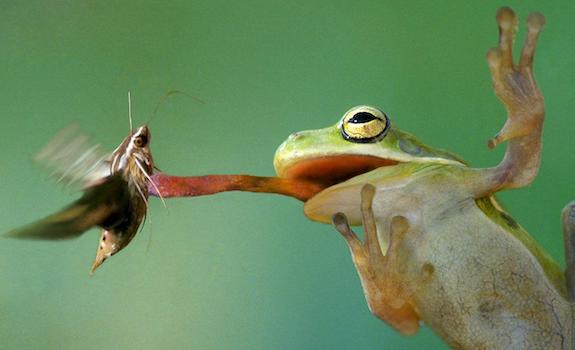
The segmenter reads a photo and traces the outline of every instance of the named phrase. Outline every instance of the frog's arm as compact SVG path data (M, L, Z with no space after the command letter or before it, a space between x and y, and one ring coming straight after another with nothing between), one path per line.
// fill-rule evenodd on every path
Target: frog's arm
M385 255L381 251L376 225L372 208L372 203L375 192L374 186L367 185L362 188L361 195L361 209L365 234L365 242L361 242L357 236L350 228L346 216L341 213L334 215L333 220L336 229L340 232L347 242L351 252L353 261L357 269L368 305L372 313L402 333L408 335L414 334L419 328L419 317L410 299L410 295L403 286L403 281L400 273L401 269L400 259L402 255L398 253L400 244L409 230L408 220L401 216L392 217L389 229L390 244Z
M539 169L541 153L541 134L545 112L543 97L536 83L533 75L532 64L538 36L544 24L544 17L538 13L531 14L527 21L528 33L520 57L518 65L513 62L512 50L517 28L517 18L514 12L509 8L501 8L497 14L497 20L499 27L499 45L488 52L487 57L492 77L495 93L507 109L508 119L499 133L488 142L488 146L492 148L504 141L508 141L507 148L504 158L497 167L477 170L477 180L473 182L473 191L478 198L500 190L525 186L532 182Z

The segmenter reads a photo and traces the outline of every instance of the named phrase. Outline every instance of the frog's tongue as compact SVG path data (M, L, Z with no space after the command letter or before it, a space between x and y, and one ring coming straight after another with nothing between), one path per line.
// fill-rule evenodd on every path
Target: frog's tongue
M166 197L184 197L208 195L229 191L241 191L279 194L293 197L302 201L306 201L324 189L358 175L382 166L396 165L397 161L373 157L359 156L336 156L332 157L323 157L301 161L279 173L280 177L263 177L247 175L215 175L180 177L157 173L153 175L152 179L154 183L149 185L149 191L151 195Z
M277 177L263 177L247 175L214 175L182 177L176 176L172 176L161 173L157 173L152 176L154 184L150 184L149 189L150 195L159 196L166 198L171 197L188 197L209 195L221 192L232 191L240 191L281 194L305 201L321 191L325 187L320 184L305 180L289 179Z

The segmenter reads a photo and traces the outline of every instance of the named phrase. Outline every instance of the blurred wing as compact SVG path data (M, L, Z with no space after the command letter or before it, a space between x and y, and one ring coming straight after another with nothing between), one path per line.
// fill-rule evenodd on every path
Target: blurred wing
M69 206L60 211L21 228L8 232L6 237L25 239L67 239L76 237L92 227L100 225L108 225L119 220L126 214L129 207L129 190L126 181L119 174L108 177L105 181L86 190L83 196Z
M81 132L77 125L71 125L58 133L36 156L35 160L51 171L51 175L55 177L58 182L62 182L69 186L84 188L97 184L110 174L110 155L102 150L100 145L91 143L89 137Z

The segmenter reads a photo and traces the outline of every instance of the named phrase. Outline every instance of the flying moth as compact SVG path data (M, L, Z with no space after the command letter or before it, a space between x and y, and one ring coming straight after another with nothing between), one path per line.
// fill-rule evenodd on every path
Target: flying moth
M53 170L53 175L57 176L60 182L79 185L83 191L82 197L59 211L35 222L9 232L7 235L14 238L52 240L74 238L93 227L98 226L102 229L95 259L91 267L91 274L108 258L117 253L128 245L137 233L146 216L148 205L148 186L156 186L151 177L155 168L150 148L151 135L149 127L145 124L133 130L131 119L131 100L128 92L130 128L130 132L112 153L104 153L98 145L91 145L88 137L79 132L77 127L69 127L61 132L38 153L36 160Z

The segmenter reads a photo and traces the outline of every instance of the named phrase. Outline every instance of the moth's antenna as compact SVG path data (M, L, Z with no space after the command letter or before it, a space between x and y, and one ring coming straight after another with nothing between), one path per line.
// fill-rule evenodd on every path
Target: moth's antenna
M156 106L151 114L149 119L147 123L145 124L147 125L151 122L156 115L160 107L170 96L178 94L182 94L199 102L203 104L205 104L206 103L202 100L196 97L179 90L171 90L161 97Z
M128 112L129 120L130 134L134 133L133 132L132 112L131 99L131 94L129 90L128 92Z

